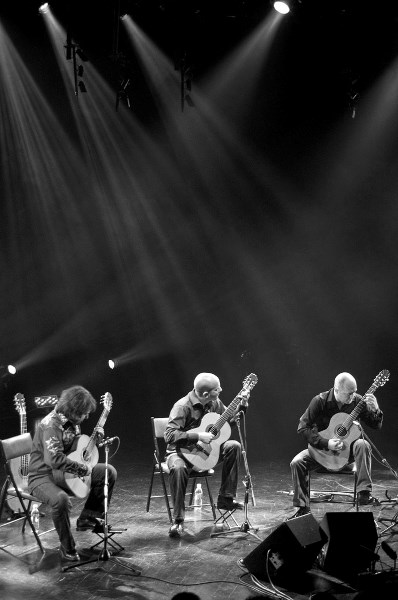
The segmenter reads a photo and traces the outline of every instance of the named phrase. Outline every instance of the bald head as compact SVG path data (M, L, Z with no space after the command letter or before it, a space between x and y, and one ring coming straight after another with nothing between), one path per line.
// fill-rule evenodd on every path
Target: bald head
M354 394L357 390L357 384L355 378L351 374L346 372L342 372L336 376L334 383L334 394L337 401L343 404L347 404L352 401Z
M204 372L199 374L195 377L194 384L194 388L195 392L199 399L203 401L207 401L212 398L217 398L219 393L222 391L219 378L215 375L211 373Z

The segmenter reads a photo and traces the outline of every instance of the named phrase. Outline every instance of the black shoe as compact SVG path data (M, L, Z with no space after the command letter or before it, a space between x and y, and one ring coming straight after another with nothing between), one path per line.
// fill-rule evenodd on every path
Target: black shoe
M62 559L72 562L76 562L80 561L80 557L76 550L66 551L62 545L61 544L60 549L59 548Z
M182 534L184 533L184 529L183 522L177 522L173 524L172 524L169 530L169 537L174 538L181 538Z
M92 530L97 526L100 519L98 519L94 517L88 516L90 517L80 517L77 519L76 526L76 530L79 531L83 531Z
M358 497L357 501L359 506L371 505L376 506L380 506L380 501L376 498L372 496L368 490L366 490L358 492Z
M287 518L287 520L291 520L299 517L304 516L311 513L310 509L311 508L303 506L305 507L299 507L297 511L290 517Z
M238 510L243 510L243 504L236 501L232 498L228 497L219 496L217 502L217 508L220 510L225 510L229 511Z

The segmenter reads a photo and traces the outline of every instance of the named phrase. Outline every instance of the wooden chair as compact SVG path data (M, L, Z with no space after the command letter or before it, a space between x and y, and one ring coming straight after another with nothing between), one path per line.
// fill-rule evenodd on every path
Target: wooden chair
M151 417L151 425L154 448L153 455L153 463L151 476L147 499L146 512L149 512L151 500L154 498L164 498L170 523L173 523L172 513L171 511L172 507L169 500L170 494L166 482L166 475L169 475L169 470L165 461L163 460L160 448L165 448L164 435L168 422L168 418L159 418ZM192 482L192 487L189 493L189 507L193 506L194 493L197 480L201 479L205 480L209 501L209 503L204 503L203 506L211 506L214 520L216 519L215 507L209 483L208 478L214 475L214 470L211 469L207 471L191 471L189 478ZM163 491L163 495L152 495L153 485L155 476L159 476L160 478Z
M23 519L22 533L24 533L26 523L28 523L34 535L37 544L43 556L45 552L38 534L31 520L30 511L32 503L39 501L36 498L27 492L19 489L16 483L10 464L11 459L31 454L32 440L30 433L26 433L6 439L0 440L0 460L5 469L6 479L3 485L0 495L0 518L8 498L17 498L20 504L20 517L11 520L1 524L0 528L12 525ZM18 558L6 549L5 546L0 546L0 549L14 557Z

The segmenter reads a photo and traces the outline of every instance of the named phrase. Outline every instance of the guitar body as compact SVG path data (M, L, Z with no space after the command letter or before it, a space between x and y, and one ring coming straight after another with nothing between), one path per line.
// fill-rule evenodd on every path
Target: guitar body
M56 483L68 488L76 497L81 498L87 497L90 491L91 485L91 475L80 477L72 473L53 470L54 479ZM90 453L85 453L90 441L90 437L84 434L79 436L74 450L68 454L68 458L74 461L87 465L92 469L98 463L99 453L98 448L94 445Z
M212 441L208 444L200 442L194 442L188 446L179 449L179 451L183 456L193 467L195 471L200 471L212 469L218 462L220 454L220 446L231 436L231 428L229 423L225 423ZM209 431L212 426L217 422L220 416L216 413L207 413L204 416L199 427L189 431L200 433Z
M325 468L330 471L340 471L348 464L349 460L351 445L361 436L361 431L358 425L354 421L348 431L341 426L347 419L347 413L337 413L331 417L328 428L320 432L320 436L327 439L335 438L340 439L343 443L343 448L339 451L334 451L319 449L309 445L308 449L310 456Z

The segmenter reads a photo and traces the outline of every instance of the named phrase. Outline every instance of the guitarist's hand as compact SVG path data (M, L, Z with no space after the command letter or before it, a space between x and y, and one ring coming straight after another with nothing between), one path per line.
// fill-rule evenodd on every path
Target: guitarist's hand
M104 428L99 426L95 428L95 439L96 443L100 443L103 440L104 436Z
M340 439L336 438L334 438L328 440L328 449L332 451L339 451L343 449L343 443Z
M207 444L210 443L211 440L214 439L214 435L210 432L201 432L197 435L199 435L199 441Z

